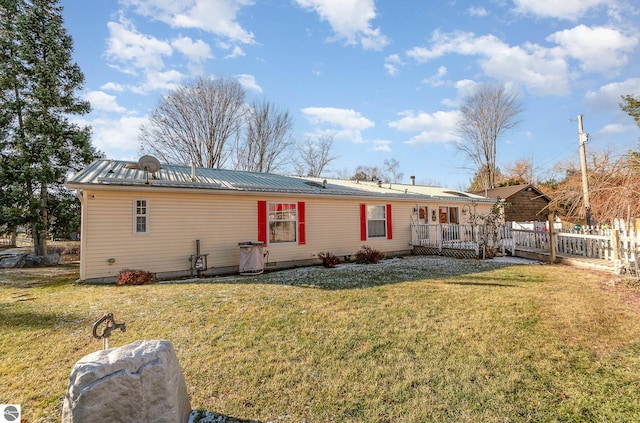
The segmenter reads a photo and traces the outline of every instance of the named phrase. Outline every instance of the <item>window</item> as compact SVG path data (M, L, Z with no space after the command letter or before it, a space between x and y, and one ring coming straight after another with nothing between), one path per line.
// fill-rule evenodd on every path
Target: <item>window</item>
M306 211L305 202L289 203L270 203L260 200L257 205L258 241L262 242L266 245L271 242L278 243L296 242L300 245L306 244L306 228L305 221Z
M268 206L268 216L269 238L269 243L296 242L297 212L296 203L270 203Z
M418 222L421 224L428 224L429 222L429 211L428 206L419 206L418 209Z
M367 234L368 238L379 237L386 237L386 207L383 205L367 205Z
M148 233L148 200L135 199L134 202L134 233Z
M392 231L391 204L383 205L374 205L360 204L360 228L361 240L365 241L369 238L380 238L385 237L388 239L392 239Z
M439 222L442 224L459 224L459 207L453 207L439 206Z

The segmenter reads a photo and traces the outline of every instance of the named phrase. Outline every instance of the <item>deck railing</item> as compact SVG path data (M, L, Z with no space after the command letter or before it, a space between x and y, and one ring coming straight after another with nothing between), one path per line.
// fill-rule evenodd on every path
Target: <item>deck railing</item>
M484 257L491 250L493 254L496 250L505 251L505 240L509 240L506 235L508 232L506 226L495 228L481 225L459 224L414 224L412 226L412 245L433 252L454 255L461 257ZM453 250L462 252L456 255Z
M496 233L488 234L486 232L493 229L483 226L463 224L412 224L412 246L427 247L441 251L445 249L474 250L478 256L483 247L487 244L501 251L517 255L517 250L531 251L543 253L551 253L551 236L544 222L528 225L532 229L527 229L520 225L508 222L495 229ZM610 260L614 261L617 271L638 274L638 257L640 257L640 231L632 230L592 229L587 233L580 233L574 230L566 231L556 228L554 234L555 254L562 256L578 256L590 259Z

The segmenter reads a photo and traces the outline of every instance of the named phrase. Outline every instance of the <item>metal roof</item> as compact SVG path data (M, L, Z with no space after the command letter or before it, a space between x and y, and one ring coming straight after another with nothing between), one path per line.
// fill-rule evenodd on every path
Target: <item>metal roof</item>
M446 199L450 201L461 201L466 202L477 201L482 202L493 203L496 201L482 196L443 187L425 186L421 185L390 183L383 183L376 181L363 181L315 178L305 178L316 182L327 181L327 184L334 184L345 187L381 194L398 193L404 195L427 197L433 199Z
M148 173L139 169L134 162L101 159L95 161L69 179L66 185L72 189L79 189L100 186L125 186L199 189L234 192L238 191L280 193L331 196L360 196L414 200L443 199L451 201L469 201L492 202L496 201L479 196L443 188L396 184L381 184L370 182L288 176L269 173L252 172L162 164L158 172Z

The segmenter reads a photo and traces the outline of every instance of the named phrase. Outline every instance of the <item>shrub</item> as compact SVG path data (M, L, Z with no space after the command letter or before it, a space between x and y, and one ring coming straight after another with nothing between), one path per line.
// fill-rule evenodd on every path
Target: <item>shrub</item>
M80 246L78 245L69 245L67 246L66 246L63 252L63 254L68 255L79 255L80 253Z
M340 264L340 259L332 253L330 252L319 252L318 256L322 262L322 266L332 268Z
M119 272L116 278L117 285L141 285L150 282L154 279L154 274L150 272L142 270L132 269L126 269Z
M47 245L47 254L56 254L61 255L64 253L65 247L64 245Z
M363 245L361 249L356 253L355 258L356 263L363 264L373 264L377 263L385 258L385 254L375 249L365 245Z

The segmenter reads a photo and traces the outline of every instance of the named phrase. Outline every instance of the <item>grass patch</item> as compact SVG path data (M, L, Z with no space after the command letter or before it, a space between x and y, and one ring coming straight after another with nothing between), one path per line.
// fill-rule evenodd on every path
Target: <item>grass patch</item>
M238 418L265 421L450 421L517 422L540 421L640 421L640 317L613 292L600 289L601 276L565 266L507 265L498 262L414 257L403 260L386 260L376 265L341 265L334 269L318 267L271 273L253 277L223 277L206 281L121 287L73 285L74 274L42 284L0 285L0 374L2 378L1 402L21 403L25 421L58 422L71 368L79 358L101 347L101 341L91 338L91 324L108 310L127 325L127 331L114 333L110 345L119 346L140 339L166 339L172 342L184 372L193 408Z

